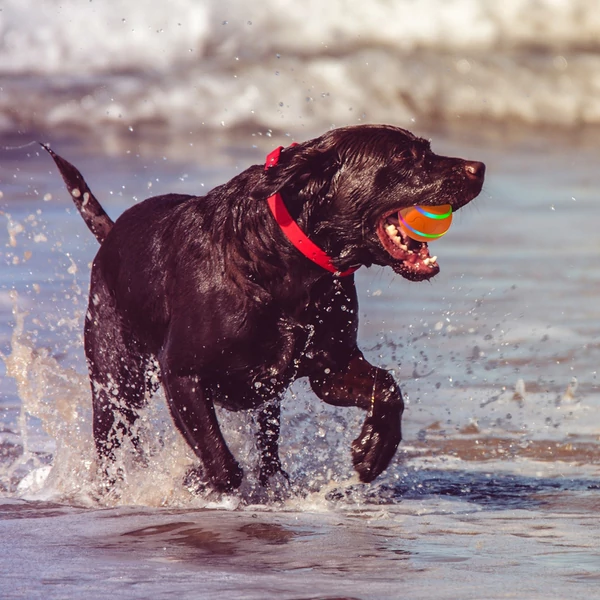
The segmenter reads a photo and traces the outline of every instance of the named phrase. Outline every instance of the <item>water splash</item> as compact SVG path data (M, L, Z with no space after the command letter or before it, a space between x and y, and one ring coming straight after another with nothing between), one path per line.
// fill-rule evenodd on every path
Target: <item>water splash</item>
M115 464L118 480L107 490L103 489L92 437L91 416L91 394L87 376L61 364L48 348L37 348L26 328L28 312L19 309L19 296L14 290L11 295L15 323L10 340L10 354L0 355L6 366L6 374L15 380L20 403L15 434L22 448L10 463L0 463L0 485L17 497L35 500L56 501L93 506L113 506L126 505L236 508L242 505L277 505L310 497L309 504L323 503L331 490L353 481L350 460L350 441L356 434L359 421L345 418L333 407L322 406L308 398L301 384L288 394L289 409L283 426L282 459L294 482L290 489L265 490L258 483L258 451L255 444L257 424L253 413L233 413L217 408L218 417L231 450L241 463L247 476L239 492L230 496L218 496L209 491L199 494L186 485L186 473L199 462L172 424L163 394L160 390L140 413L133 434L140 441L134 448L128 435L122 438Z
M18 434L23 451L13 463L0 472L1 480L7 488L34 493L49 485L59 485L67 497L80 490L83 481L89 481L89 475L93 462L89 447L85 442L89 434L89 415L85 409L87 381L72 369L61 366L48 348L36 348L25 329L25 321L28 313L19 309L17 292L12 291L10 295L13 303L12 311L15 323L11 338L11 351L9 355L0 354L6 366L6 373L15 380L21 404L17 420ZM40 429L49 436L41 449L38 434L32 442L31 433ZM47 464L52 456L52 468Z

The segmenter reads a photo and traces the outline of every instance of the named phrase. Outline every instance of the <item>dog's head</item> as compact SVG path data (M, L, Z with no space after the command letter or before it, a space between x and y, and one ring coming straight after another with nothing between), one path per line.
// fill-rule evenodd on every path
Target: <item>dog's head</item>
M398 226L398 210L412 206L451 205L454 212L476 197L482 189L485 167L483 163L436 155L431 151L429 143L405 130L389 126L364 125L333 130L320 137L283 151L279 163L265 172L252 193L253 198L263 199L277 192L281 193L291 214L310 238L327 252L342 271L353 265L385 264L409 280L418 281L428 279L440 272L438 264L430 255L427 244L408 239Z

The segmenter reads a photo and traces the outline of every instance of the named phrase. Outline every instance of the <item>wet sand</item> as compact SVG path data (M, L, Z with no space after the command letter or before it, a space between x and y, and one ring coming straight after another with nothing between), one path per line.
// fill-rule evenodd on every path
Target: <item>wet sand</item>
M523 509L506 507L489 510L475 504L433 497L404 501L398 506L349 506L344 510L337 502L318 512L308 503L300 511L278 509L233 511L213 510L197 511L121 508L99 511L48 504L3 503L0 509L2 555L0 589L3 598L62 598L66 597L167 598L323 599L346 598L365 600L406 598L473 599L594 597L600 579L599 524L595 512L599 501L580 493L575 497L560 493L543 496L543 507Z

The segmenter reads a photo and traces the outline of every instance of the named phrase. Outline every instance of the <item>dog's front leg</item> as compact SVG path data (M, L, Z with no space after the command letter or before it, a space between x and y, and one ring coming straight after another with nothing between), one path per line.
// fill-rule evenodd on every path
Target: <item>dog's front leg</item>
M260 453L259 480L262 486L272 485L278 486L282 478L271 480L279 475L288 483L289 476L282 467L279 455L280 417L280 398L289 383L298 372L298 363L295 358L301 348L305 347L309 336L308 330L289 317L279 319L278 355L276 359L270 367L271 378L267 386L262 385L264 403L260 410L258 417L259 429L257 443Z
M169 408L176 425L186 441L202 462L203 470L211 485L216 491L225 492L238 488L242 481L243 471L229 450L221 432L212 400L205 392L197 376L176 374L162 368L162 378Z
M367 416L360 434L352 444L352 456L354 466L362 482L371 482L386 468L394 455L401 438L401 421L404 405L400 390L390 373L374 366L364 359L361 352L357 352L344 368L327 369L321 374L310 377L311 387L321 399L330 404L338 406L356 406L367 411Z

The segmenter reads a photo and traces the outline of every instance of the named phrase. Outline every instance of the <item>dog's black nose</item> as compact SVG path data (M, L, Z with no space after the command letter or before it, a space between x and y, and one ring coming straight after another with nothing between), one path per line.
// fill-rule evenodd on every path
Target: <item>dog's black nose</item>
M485 164L481 162L474 161L465 162L465 171L467 175L470 179L477 180L483 180L485 172Z

